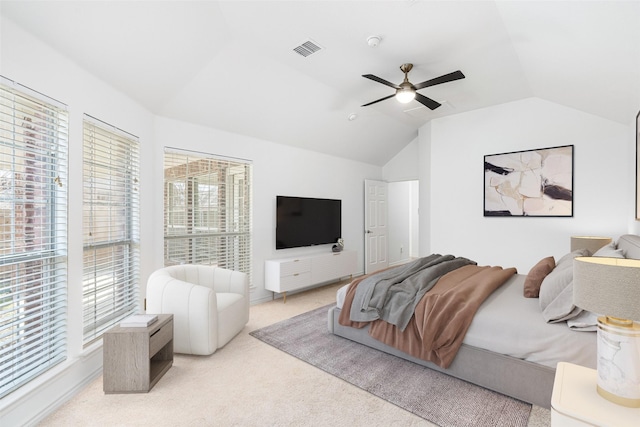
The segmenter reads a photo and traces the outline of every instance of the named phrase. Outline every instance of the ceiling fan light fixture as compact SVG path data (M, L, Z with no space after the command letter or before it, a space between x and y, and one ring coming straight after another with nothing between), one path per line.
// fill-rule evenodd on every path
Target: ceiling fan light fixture
M401 87L400 89L397 89L396 94L395 96L398 102L405 104L410 102L414 99L415 99L416 94L414 89L410 88L406 88Z

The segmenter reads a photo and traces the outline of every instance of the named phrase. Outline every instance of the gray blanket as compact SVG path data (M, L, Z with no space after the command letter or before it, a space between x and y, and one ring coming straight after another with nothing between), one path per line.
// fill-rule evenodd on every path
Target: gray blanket
M350 320L360 322L366 322L381 319L404 330L412 317L416 306L424 294L434 286L440 277L447 273L465 265L477 264L469 259L447 255L433 254L403 265L376 273L362 280L356 289L350 312Z

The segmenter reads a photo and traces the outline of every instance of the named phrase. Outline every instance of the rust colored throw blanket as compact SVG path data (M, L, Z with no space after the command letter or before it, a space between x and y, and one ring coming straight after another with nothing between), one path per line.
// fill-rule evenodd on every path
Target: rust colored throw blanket
M467 265L443 275L433 288L424 295L416 307L414 314L404 332L395 326L381 320L370 322L354 322L350 320L349 313L357 285L365 276L354 280L347 291L344 304L340 312L339 323L344 326L361 328L371 323L369 334L376 339L415 357L432 362L443 368L448 368L460 347L470 324L478 308L487 297L517 272L515 268L504 268L496 266L487 266Z

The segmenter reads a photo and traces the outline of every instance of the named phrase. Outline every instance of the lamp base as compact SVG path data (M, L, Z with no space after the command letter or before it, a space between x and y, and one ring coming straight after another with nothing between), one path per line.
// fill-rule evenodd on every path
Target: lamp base
M597 391L599 395L608 400L619 405L632 408L640 408L640 399L630 399L619 396L609 392L603 389L598 385L597 387Z
M598 357L597 364L598 379L597 390L600 395L610 401L623 406L635 408L640 408L640 324L631 321L625 326L621 326L619 321L605 317L598 317L597 352Z

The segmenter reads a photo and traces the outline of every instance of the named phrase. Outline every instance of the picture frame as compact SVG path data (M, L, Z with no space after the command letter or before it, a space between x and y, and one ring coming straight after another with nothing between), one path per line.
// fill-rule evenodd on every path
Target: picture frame
M553 147L484 155L484 217L573 217L573 190L574 148L573 144Z
M636 204L636 211L635 216L636 220L640 220L640 110L636 116L635 128L636 142Z

